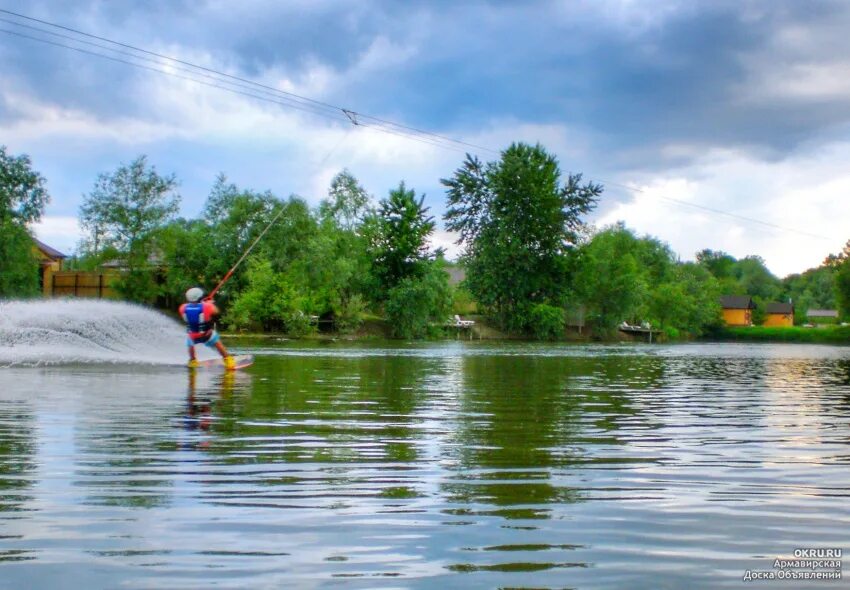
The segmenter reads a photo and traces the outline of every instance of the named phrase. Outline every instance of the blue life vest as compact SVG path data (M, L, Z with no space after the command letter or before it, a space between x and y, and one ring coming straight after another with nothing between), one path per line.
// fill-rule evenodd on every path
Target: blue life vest
M205 312L209 309L208 304L201 302L195 303L187 303L181 306L181 313L187 325L187 331L194 334L207 332L212 326L211 317Z

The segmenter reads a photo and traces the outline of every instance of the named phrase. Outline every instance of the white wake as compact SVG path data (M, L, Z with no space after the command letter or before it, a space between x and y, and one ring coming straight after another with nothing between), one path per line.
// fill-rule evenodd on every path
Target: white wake
M55 299L26 301L0 301L0 366L31 366L88 363L128 363L177 365L186 363L185 330L181 324L161 313L141 306L120 302L78 299ZM200 345L197 349L199 357L206 358L214 356Z

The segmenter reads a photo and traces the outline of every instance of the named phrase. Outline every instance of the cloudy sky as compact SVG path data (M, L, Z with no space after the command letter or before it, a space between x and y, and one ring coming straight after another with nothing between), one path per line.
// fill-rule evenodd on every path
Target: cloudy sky
M36 234L51 245L71 252L80 237L75 218L83 195L91 189L96 176L145 153L160 172L178 176L184 216L198 214L217 174L223 172L239 186L286 195L294 193L318 204L335 172L347 167L378 198L402 180L423 194L435 215L444 211L445 194L439 182L461 164L464 148L490 161L512 141L540 142L558 156L563 169L603 183L607 189L591 221L600 226L621 220L641 234L660 236L685 260L702 248L722 249L738 257L759 254L780 277L816 265L850 237L850 3L842 1L565 0L560 2L304 0L209 1L0 0L0 8L127 44L265 85L266 89L238 82L240 94L213 87L229 85L214 73L179 64L143 61L127 47L116 53L66 37L106 46L106 42L0 12L0 142L13 154L27 153L47 180L52 200ZM411 138L405 130L351 125L343 112L311 103L295 104L272 88L473 144L466 147L430 137ZM28 36L111 56L113 60L33 40ZM452 237L441 231L434 241L450 245ZM130 61L169 73L131 66L114 59Z

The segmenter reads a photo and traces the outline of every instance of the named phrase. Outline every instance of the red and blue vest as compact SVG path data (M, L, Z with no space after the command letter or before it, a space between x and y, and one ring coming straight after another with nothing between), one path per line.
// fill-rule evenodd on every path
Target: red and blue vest
M187 329L189 336L193 338L204 335L212 329L212 320L216 310L215 305L208 301L193 303L186 303L180 306L179 311L187 325Z

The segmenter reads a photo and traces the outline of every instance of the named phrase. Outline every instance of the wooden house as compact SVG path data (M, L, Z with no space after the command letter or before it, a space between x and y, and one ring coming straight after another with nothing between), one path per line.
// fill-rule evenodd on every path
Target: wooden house
M723 295L720 300L723 320L727 326L752 326L752 310L756 307L751 297L746 295Z
M794 308L791 302L784 303L776 302L774 303L768 303L766 307L766 318L763 325L766 327L789 327L793 326L794 316Z
M53 289L53 280L54 274L62 270L63 260L67 258L66 255L36 239L33 239L34 243L33 249L39 261L39 284L43 295L48 296L52 295Z

